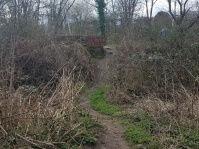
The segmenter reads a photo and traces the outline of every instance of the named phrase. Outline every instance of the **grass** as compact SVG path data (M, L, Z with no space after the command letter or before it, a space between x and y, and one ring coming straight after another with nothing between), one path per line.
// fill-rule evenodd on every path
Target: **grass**
M173 145L174 147L177 143L178 144L176 148L178 149L187 148L199 149L199 132L196 127L178 125L178 126L173 124L169 126L169 124L165 120L161 118L155 119L146 114L142 114L138 115L130 115L121 121L122 125L126 126L125 133L124 135L129 144L134 148L138 148L157 149L161 148L165 149L168 148Z
M93 108L94 109L99 112L103 114L114 116L116 117L121 115L121 108L118 106L114 105L110 105L110 103L104 99L106 99L106 91L107 93L110 89L110 87L102 87L100 88L96 91L92 93L90 97L91 105Z
M60 79L60 83L54 92L52 96L48 97L47 96L45 101L42 94L35 93L33 98L24 98L18 91L14 92L15 100L0 100L0 104L5 108L1 109L2 113L8 115L3 115L1 128L3 131L0 130L0 148L17 148L21 147L28 146L35 148L39 146L38 148L58 148L62 149L73 148L78 148L83 145L86 146L94 145L97 141L96 137L97 137L102 130L102 127L90 116L81 109L77 107L77 98L79 98L79 90L83 88L84 82L79 81L76 85L70 77L71 76L64 76ZM36 97L38 102L31 102ZM32 144L32 140L34 140L34 145ZM24 112L21 116L22 111L28 111ZM51 103L54 103L56 100L56 105ZM15 119L12 119L14 114ZM15 103L20 103L20 107L19 105ZM28 110L33 109L35 110Z
M143 146L147 145L147 146L152 142L152 136L150 130L150 129L153 124L151 122L150 118L143 115L132 115L127 118L128 119L123 119L121 123L126 126L125 134L124 135L126 139L133 148L140 148L138 147L134 147L138 144L142 144Z
M114 48L118 46L119 45L115 45L111 44L112 45L104 45L107 47L113 47Z
M76 126L79 126L77 127L66 133L66 129L61 131L59 136L53 134L53 137L50 139L55 139L55 141L58 137L62 136L61 141L62 139L62 143L58 143L54 145L56 147L54 148L64 149L68 149L68 148L72 149L76 149L80 147L81 145L88 146L92 146L96 144L97 142L97 138L95 137L99 135L99 132L102 132L103 130L102 126L97 123L92 117L86 114L82 113L81 112L81 116L79 118L79 122L80 120L81 124ZM0 146L4 146L1 148L14 148L14 146L21 147L27 146L26 142L22 141L24 140L17 139L17 143L15 139L11 140L9 139L16 137L15 132L14 132L11 130L7 130L8 135L6 136L1 134L1 131L0 134ZM49 142L49 134L48 130L41 128L40 133L39 131L35 131L34 137L32 138L41 142ZM16 133L21 134L23 133L22 130L17 130ZM5 144L5 140L10 140L9 143ZM43 148L51 148L50 146L46 146ZM62 125L66 125L66 127L67 129L67 122ZM32 129L36 130L36 128L31 128L31 127L28 129Z
M125 135L125 137L128 142L130 142L130 144L139 143L139 144L146 143L150 142L151 138L151 134L148 132L147 131L147 130L137 125L132 125L134 124L130 125L126 128Z
M137 149L143 148L150 149L158 149L162 148L164 149L168 148L172 146L176 146L177 149L188 148L199 149L199 131L194 127L189 126L185 126L178 124L173 123L171 124L167 120L160 117L158 118L151 117L149 114L142 113L134 115L123 115L120 106L111 105L106 99L108 95L106 94L110 92L110 87L102 87L92 93L90 97L91 105L95 110L103 114L109 115L113 117L120 117L121 123L125 127L125 131L124 136L127 141L132 148ZM92 143L92 139L88 139L91 141ZM177 146L175 145L178 144Z
M112 105L106 100L107 96L107 93L111 92L110 91L110 87L105 86L107 87L102 87L92 93L90 97L91 105L95 110L103 114L109 115L115 117L120 117L121 123L121 124L125 126L125 131L124 136L132 148L137 149L143 148L150 149L157 149L161 148L165 149L170 147L171 146L176 146L177 149L188 148L199 149L199 133L197 129L197 128L189 126L183 126L179 124L178 125L174 123L171 125L166 119L160 118L162 117L156 118L152 117L148 114L143 113L135 115L124 115L122 114L122 110L120 106ZM92 139L88 137L91 142L92 142ZM178 144L177 146L175 145Z

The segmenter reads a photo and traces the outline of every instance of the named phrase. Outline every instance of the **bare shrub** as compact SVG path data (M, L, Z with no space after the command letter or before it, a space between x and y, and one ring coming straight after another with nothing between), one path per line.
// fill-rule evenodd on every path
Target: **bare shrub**
M0 148L14 148L17 146L30 146L40 148L56 148L62 146L69 146L73 144L80 145L86 143L90 144L95 143L95 138L90 137L92 130L89 128L96 123L89 116L83 113L77 102L79 95L86 82L92 81L95 68L87 51L82 45L74 42L55 42L51 37L45 36L37 37L39 38L33 38L29 37L23 38L18 37L16 45L15 62L15 73L13 93L9 94L8 90L10 74L10 54L6 50L6 48L9 52L9 44L1 52L0 91L0 140L4 140L5 143L0 144ZM4 42L5 46L8 43Z
M198 95L198 79L197 81L198 70L196 66L198 65L198 56L197 52L198 47L195 35L192 40L189 38L192 32L187 32L178 28L173 28L168 37L162 37L155 33L152 39L147 37L142 39L136 36L132 35L131 38L125 38L117 48L118 55L112 62L110 66L110 77L114 87L112 94L110 99L114 102L119 103L135 103L142 106L146 111L150 111L156 113L168 113L183 120L180 116L185 118L198 117L196 104L198 101L197 97Z
M57 145L63 145L67 144L68 146L75 141L75 138L84 137L83 133L88 130L84 125L84 120L81 120L81 114L78 113L82 111L76 106L77 98L84 85L84 83L80 78L74 82L74 73L71 73L65 70L53 94L49 97L45 99L41 94L36 97L30 95L24 98L20 91L16 91L12 96L6 97L1 96L0 103L0 114L1 119L0 120L1 132L4 132L4 136L0 135L1 140L7 140L6 144L0 147L12 147L17 144L25 145L29 145L41 148L56 148ZM8 139L12 137L12 140ZM86 121L89 122L89 120Z
M15 86L27 85L31 85L37 86L41 84L49 81L53 75L59 75L61 74L57 71L63 67L67 65L68 71L72 71L75 66L76 77L78 77L81 70L81 75L85 80L90 81L92 80L93 76L94 69L93 65L90 60L89 55L86 50L83 46L77 43L72 43L62 42L58 43L51 40L47 38L44 42L40 42L39 40L35 39L36 40L29 39L19 40L17 50L16 65L17 70L16 73L18 78L19 84L17 81ZM26 76L26 78L23 77Z

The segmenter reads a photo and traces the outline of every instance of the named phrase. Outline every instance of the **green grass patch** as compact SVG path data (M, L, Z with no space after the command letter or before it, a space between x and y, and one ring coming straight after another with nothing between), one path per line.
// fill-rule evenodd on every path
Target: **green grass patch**
M126 139L132 147L133 148L142 148L153 149L166 148L177 144L179 145L175 147L178 149L190 148L199 149L199 132L197 128L195 126L197 125L189 126L184 126L179 124L177 125L174 123L169 123L162 118L159 118L155 119L146 114L141 114L139 115L130 115L121 121L122 125L126 126L125 134L124 135Z
M197 129L195 128L183 128L181 129L182 133L181 131L182 134L178 134L177 140L178 139L179 139L180 143L181 141L183 146L187 146L191 148L195 148L199 149L199 133Z
M151 133L151 128L153 124L151 121L150 117L148 117L144 115L132 115L127 118L128 119L123 119L121 123L126 126L125 134L124 134L126 139L133 148L138 148L134 145L138 144L142 144L144 146L149 146L150 143L153 142L153 141Z
M115 48L119 45L106 45L106 47L110 47Z
M109 115L117 117L117 116L121 116L121 108L118 106L114 105L110 105L110 103L104 99L106 99L106 93L110 91L110 87L104 87L100 88L96 91L92 93L90 99L92 108L99 112L103 114Z
M141 143L146 143L150 142L151 138L151 134L145 129L137 125L132 125L134 124L130 125L126 128L125 135L126 140L132 145L136 143L143 144Z
M124 135L129 144L133 147L132 148L138 149L142 148L151 149L157 149L161 148L163 144L162 140L158 137L156 136L156 132L159 132L160 130L161 121L157 124L155 120L153 118L146 114L142 114L138 115L130 115L121 121L121 124L125 126L126 126L125 134Z

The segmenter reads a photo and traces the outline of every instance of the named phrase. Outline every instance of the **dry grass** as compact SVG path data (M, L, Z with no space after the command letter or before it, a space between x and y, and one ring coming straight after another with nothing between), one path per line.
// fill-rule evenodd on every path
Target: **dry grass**
M79 95L86 82L91 81L95 70L88 53L83 46L77 43L71 43L55 42L46 36L44 39L18 39L16 48L14 84L12 93L8 93L8 89L10 73L10 68L9 64L10 56L4 49L2 52L1 62L0 103L0 148L13 148L17 147L30 146L38 148L70 148L70 146L75 144L80 147L84 144L88 143L89 144L95 143L95 138L91 137L91 129L95 122L82 111L77 102L79 97Z
M56 120L60 119L60 120L65 116L69 117L70 120L73 116L72 114L74 101L75 95L79 93L77 92L72 84L70 76L66 77L67 76L63 76L60 83L54 93L52 97L51 97L47 100L42 99L42 96L38 96L37 98L31 96L30 94L29 96L24 98L21 93L17 91L11 95L6 98L2 96L1 97L1 125L5 130L10 129L14 129L18 130L23 129L25 134L24 135L24 136L29 135L30 132L34 131L38 131L37 133L42 130L42 126L44 127L43 123L50 122L56 122ZM62 96L59 95L64 95ZM57 103L55 104L52 103ZM37 129L34 128L39 128Z
M127 104L134 104L136 108L146 112L154 114L158 116L165 115L169 115L174 118L177 118L181 124L186 124L186 121L194 121L199 118L198 107L198 84L197 79L192 73L195 69L191 70L189 66L179 65L181 63L188 64L177 57L175 61L170 63L169 59L166 54L170 52L169 50L162 53L167 59L163 60L149 60L149 57L155 54L151 50L157 50L169 48L168 44L164 43L163 47L160 47L149 42L137 39L133 36L130 40L126 39L123 40L120 46L117 47L118 56L111 63L109 68L110 76L111 83L113 83L113 90L110 96L110 100L114 103ZM190 45L186 45L185 49Z
M55 148L60 145L65 145L66 143L69 147L71 143L75 141L75 138L81 137L87 130L83 125L84 121L81 121L81 114L78 113L82 111L78 108L76 103L80 92L84 86L84 82L80 80L74 84L73 81L74 78L73 73L69 73L66 71L64 71L59 83L56 88L54 92L51 96L44 99L42 95L38 95L36 99L32 94L24 98L20 91L17 91L11 95L6 98L5 96L1 96L0 102L0 106L1 112L0 112L1 140L5 141L1 146L1 148L12 147L19 145L24 146L28 145L33 146L40 148ZM12 140L9 139L12 138Z
M35 41L31 39L26 39L23 41L22 39L19 43L18 46L20 50L17 54L16 61L16 66L18 70L17 74L19 74L19 76L24 75L29 75L30 79L30 81L26 83L28 84L32 83L37 85L43 83L45 79L48 82L51 77L60 69L64 66L68 67L68 71L72 71L75 66L77 68L75 69L77 77L79 76L79 71L83 75L86 80L90 81L93 79L94 67L89 57L89 54L84 47L80 44L74 42L70 43L64 42L55 42L49 39L47 39L44 43L37 40Z
M163 39L159 42L155 43L146 42L132 37L131 40L125 39L122 41L121 45L116 48L118 54L109 66L109 75L113 88L109 98L112 103L123 104L123 115L126 119L122 122L127 125L126 133L130 140L127 140L131 143L137 143L136 135L140 136L143 132L138 130L139 127L148 128L145 133L150 133L151 137L149 143L138 143L147 148L168 148L172 149L179 148L198 148L199 113L198 82L197 74L198 68L195 67L198 65L198 46L192 47L191 42L185 45L173 42L173 37L169 37L167 40ZM137 50L139 46L140 51ZM180 38L175 40L181 40Z

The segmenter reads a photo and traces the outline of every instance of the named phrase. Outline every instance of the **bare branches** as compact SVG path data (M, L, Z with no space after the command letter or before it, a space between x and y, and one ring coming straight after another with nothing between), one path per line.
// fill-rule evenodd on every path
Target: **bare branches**
M96 8L99 6L97 6L92 4L85 0L83 1L90 5Z
M173 13L172 6L172 2L171 0L167 0L169 8L169 12L174 21L177 25L181 25L183 22L185 18L185 17L190 10L191 8L190 6L187 10L188 0L185 1L185 2L178 0L175 1L175 8L176 6L176 1L178 5L180 10L179 12L179 16L176 15L176 12Z
M121 9L121 17L125 26L128 26L132 23L134 14L136 10L136 8L138 4L138 0L121 0L119 3L119 5Z
M149 0L145 0L144 2L145 2L146 11L147 17L151 23L152 19L152 15L154 6L157 1L158 0L151 0L150 9L149 8Z
M177 22L176 17L173 13L172 11L171 0L167 0L168 2L169 8L169 12L175 22Z
M70 9L73 5L75 1L76 0L73 0L69 7L67 9L65 13L63 18L59 24L58 27L55 28L55 31L54 36L56 36L56 33L57 35L58 30L61 26L65 20L67 16L67 14Z
M187 31L189 29L199 21L199 13L197 17L193 22L192 21L186 29Z

